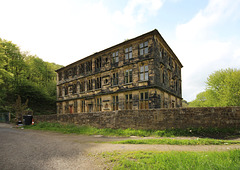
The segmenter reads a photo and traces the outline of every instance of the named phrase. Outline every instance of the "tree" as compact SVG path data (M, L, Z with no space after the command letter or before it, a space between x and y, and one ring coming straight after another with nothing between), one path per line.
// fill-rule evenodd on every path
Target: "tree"
M201 93L198 94L195 100L190 103L190 106L196 107L200 107L221 106L240 106L240 70L238 69L232 69L228 68L230 69L220 70L215 72L208 77L206 84L207 86L205 91Z
M21 120L22 123L23 121L23 115L25 110L28 106L28 100L25 100L27 101L23 104L22 105L21 98L18 94L18 98L17 98L16 102L13 107L14 109L17 121Z

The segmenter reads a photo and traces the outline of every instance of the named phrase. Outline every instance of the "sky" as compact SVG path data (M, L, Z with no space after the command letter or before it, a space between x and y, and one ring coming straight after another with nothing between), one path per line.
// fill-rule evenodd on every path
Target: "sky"
M195 99L197 94L205 90L208 76L217 70L229 68L235 68L239 69L240 65L240 0L118 0L90 0L86 1L82 0L0 0L0 38L11 41L19 46L22 51L28 51L30 55L35 55L43 59L44 61L53 62L64 66L102 50L155 29L157 29L177 56L183 65L182 72L182 85L183 99L189 102Z

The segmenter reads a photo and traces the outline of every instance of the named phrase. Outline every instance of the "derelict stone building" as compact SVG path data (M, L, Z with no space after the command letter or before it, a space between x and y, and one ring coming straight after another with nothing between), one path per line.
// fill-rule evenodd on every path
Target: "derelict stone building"
M183 66L177 57L156 29L154 30L101 51L77 61L67 66L57 70L57 111L59 114L103 111L110 111L128 109L142 109L165 108L170 108L181 107L182 94L181 69Z

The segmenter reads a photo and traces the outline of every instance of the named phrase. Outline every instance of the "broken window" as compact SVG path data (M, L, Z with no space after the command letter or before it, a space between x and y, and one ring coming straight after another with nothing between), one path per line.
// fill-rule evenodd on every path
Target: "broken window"
M101 98L97 98L95 101L96 107L96 111L102 111L102 99Z
M98 89L102 87L102 79L103 78L99 77L95 79L95 89Z
M64 90L65 88L65 95L68 95L68 86L65 86Z
M139 108L142 109L149 109L149 97L148 92L141 92L139 97L140 99Z
M77 66L74 66L73 69L73 76L77 75Z
M85 90L85 82L83 81L81 82L80 83L80 92L84 92Z
M118 96L112 96L112 107L113 111L118 110L119 100L118 101Z
M91 72L92 70L92 61L88 61L87 63L86 61L86 72Z
M92 79L89 79L87 82L87 88L88 92L89 90L93 90L93 83Z
M66 69L64 72L64 79L68 79L68 71Z
M62 87L59 87L59 97L63 96L62 95Z
M112 84L113 85L118 85L118 73L113 73Z
M132 110L132 104L133 106L132 98L132 94L126 94L125 97L125 109L128 110Z
M77 84L73 84L72 91L73 94L77 93Z
M95 63L95 71L99 71L102 66L102 62L101 64L102 61L101 57L97 57L99 58L96 58Z
M59 81L63 80L62 79L62 72L60 72L58 73Z
M79 75L84 74L84 63L80 64L78 67L79 71Z

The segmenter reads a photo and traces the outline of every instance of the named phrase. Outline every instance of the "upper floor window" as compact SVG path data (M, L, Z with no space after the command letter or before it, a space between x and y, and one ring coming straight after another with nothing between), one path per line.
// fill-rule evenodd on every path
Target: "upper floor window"
M68 71L66 69L64 72L64 79L68 79Z
M118 101L118 96L112 96L112 110L115 111L113 110L118 110L119 100Z
M62 72L60 72L58 73L59 79L60 82L62 79Z
M128 60L132 58L132 47L128 47L130 48L126 48L125 51L125 60Z
M72 91L73 94L77 93L77 84L73 84Z
M62 95L62 87L59 87L59 97L63 96Z
M112 84L113 85L118 85L118 73L113 73Z
M80 64L78 67L79 71L79 75L82 74L84 74L84 63Z
M132 110L132 104L133 106L132 98L132 94L126 94L125 97L125 109L127 110L129 110L127 109Z
M113 64L116 63L120 62L119 61L118 52L119 51L115 52L112 54L112 58Z
M85 82L83 81L84 82L80 82L80 92L84 92L85 90Z
M68 95L68 86L65 86L64 90L65 88L65 95Z
M99 70L102 66L102 61L101 57L97 57L99 58L96 58L95 63L95 70Z
M93 90L93 88L92 79L91 79L87 81L87 90L90 91L88 90Z
M73 69L73 76L77 75L77 66L74 66Z
M102 79L103 78L100 77L96 78L95 83L95 89L98 89L102 87Z
M143 43L140 43L139 48L140 52L138 53L141 55L147 54L148 52L148 41L147 41Z
M127 83L131 83L132 81L132 69L127 70L125 71L124 82Z
M142 65L144 66L140 66L140 81L144 81L148 80L148 65Z
M92 61L88 61L87 63L86 61L86 72L91 72L92 70Z
M140 99L139 108L142 109L149 109L149 97L148 92L141 92L140 95Z

